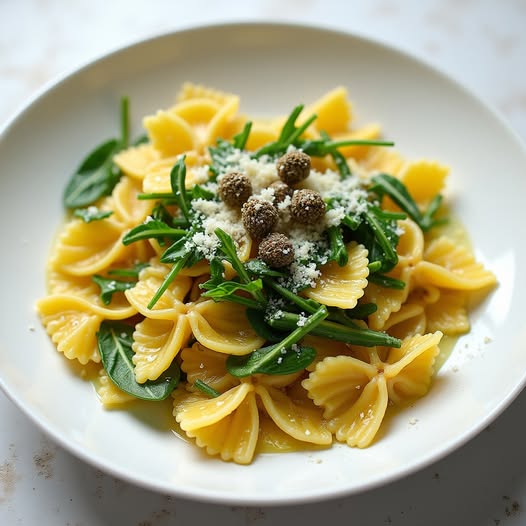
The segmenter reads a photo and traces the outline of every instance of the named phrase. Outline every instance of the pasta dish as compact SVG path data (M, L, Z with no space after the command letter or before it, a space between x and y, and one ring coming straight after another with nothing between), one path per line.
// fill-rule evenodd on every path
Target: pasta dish
M475 292L483 297L496 285L495 275L478 261L461 230L451 221L444 194L449 168L435 160L407 160L383 135L377 123L356 127L353 118L353 105L345 87L336 87L307 106L299 104L288 114L262 118L244 115L237 95L190 83L183 84L173 105L143 118L145 135L135 140L129 138L128 99L122 98L120 136L106 141L89 153L69 180L62 197L68 214L52 247L48 263L48 294L36 302L40 318L58 351L70 360L97 368L97 393L104 407L126 409L134 400L169 401L175 427L206 454L240 464L250 464L263 449L262 443L286 443L289 450L330 447L335 440L360 449L374 444L389 407L402 407L427 394L446 348L445 341L470 331L470 300Z

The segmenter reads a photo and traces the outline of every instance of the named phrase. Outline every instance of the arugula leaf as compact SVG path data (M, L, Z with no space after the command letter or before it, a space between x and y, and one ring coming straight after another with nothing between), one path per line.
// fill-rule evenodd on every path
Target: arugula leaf
M151 239L159 239L163 240L167 238L180 238L186 235L188 231L181 229L176 229L169 226L165 223L163 221L152 219L133 228L128 232L125 235L122 240L123 244L126 245L142 240Z
M78 208L73 211L73 215L82 219L85 223L89 223L93 221L103 220L109 217L114 213L110 210L101 210L94 206L90 206L86 208Z
M256 298L257 298L263 289L262 279L258 279L250 282L251 283L241 283L234 281L224 281L201 295L204 297L210 298L216 301L229 301L241 304L256 309L263 309L264 307L260 301L238 295L237 292L244 292ZM206 288L208 282L205 282L201 287Z
M363 328L357 325L348 319L345 324L328 320L322 320L319 324L310 331L312 335L366 347L378 346L401 347L401 341L395 337L391 336L386 333ZM278 318L269 320L270 327L280 330L290 330L297 326L300 316L293 313L285 312Z
M371 178L374 184L371 188L371 192L375 192L380 196L387 195L425 232L434 227L437 223L434 216L438 210L441 203L442 197L438 195L436 196L425 213L422 213L403 182L395 177L385 173L381 173Z
M166 275L163 282L150 301L147 306L148 309L152 309L177 276L180 271L186 266L193 255L191 251L186 251L174 264L170 270ZM185 240L183 237L183 241Z
M348 254L345 243L343 238L343 234L342 230L340 226L330 226L327 230L327 234L329 238L330 248L330 253L328 261L336 261L339 266L343 266L347 264L348 260Z
M405 217L405 215L383 211L377 206L368 202L365 212L351 216L347 214L342 221L343 224L350 227L353 232L354 239L365 246L368 250L369 266L370 273L379 271L386 272L392 270L398 261L398 255L396 249L399 239L397 224L398 219Z
M135 380L133 358L134 353L132 349L134 327L124 323L106 320L102 322L97 334L98 346L104 368L111 380L122 390L131 395L141 399L155 401L166 399L178 384L180 377L180 369L176 362L173 362L169 369L163 373L159 379L154 381L147 381L140 384Z
M256 277L285 277L286 273L273 269L260 259L256 258L251 259L244 263L245 268L250 274Z
M245 148L252 126L252 122L247 122L244 127L242 131L234 136L232 141L234 148L241 150Z
M219 175L228 171L232 164L227 160L239 150L231 143L232 142L222 139L217 139L215 147L209 147L209 151L211 158L210 170L212 174L211 180L214 181L217 177Z
M305 323L301 326L296 325L296 328L281 341L270 346L258 349L249 354L242 356L231 355L227 358L226 366L229 373L237 377L245 377L256 373L279 375L289 374L306 368L315 358L316 352L313 348L296 345L304 336L316 328L328 315L327 308L322 305L318 310L306 319Z
M183 155L177 161L171 171L170 176L170 180L172 191L175 197L175 199L183 215L188 222L191 222L190 212L191 208L191 200L188 195L186 189L186 172L185 155Z
M286 152L289 146L296 144L300 137L310 125L317 117L317 115L313 114L300 126L296 126L296 121L305 106L300 104L293 109L282 128L280 135L277 140L266 145L254 152L253 157L257 159L264 155L277 156L281 155Z

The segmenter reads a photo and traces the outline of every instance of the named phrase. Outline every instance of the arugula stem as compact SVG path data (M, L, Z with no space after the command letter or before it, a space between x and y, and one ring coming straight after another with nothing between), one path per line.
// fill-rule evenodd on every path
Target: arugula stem
M399 348L402 345L400 340L385 333L361 328L349 321L347 325L327 320L323 320L309 331L313 335L347 343L368 347L377 346L386 346ZM280 318L269 320L268 324L272 327L281 330L289 330L297 325L300 318L297 314L285 312Z
M315 313L318 309L320 304L312 300L303 298L288 290L287 288L280 285L271 279L265 278L263 283L268 286L277 292L282 296L295 304L303 311L309 313Z
M129 97L125 96L121 98L120 116L121 114L121 140L122 148L127 148L129 144Z
M274 345L263 355L258 359L258 368L272 360L281 353L283 349L289 349L306 335L314 330L328 315L328 309L323 305L321 305L312 315L307 318L302 326L295 325L296 329L289 334L282 340Z
M169 272L165 277L163 282L155 294L152 298L147 306L148 309L152 309L160 298L164 293L185 265L187 261L190 257L192 253L187 253L178 260L173 266Z
M375 236L383 250L387 259L393 262L397 261L398 257L396 251L391 244L387 238L385 233L378 221L374 215L370 210L366 210L364 214L367 223L374 233Z
M171 187L178 205L183 215L189 223L191 221L190 214L190 205L187 192L186 191L186 172L185 155L183 155L175 164L171 171L170 176Z
M156 193L141 193L137 194L137 199L140 200L153 200L162 199L169 200L167 199L175 200L176 198L174 194L172 193L163 193L160 192Z
M220 396L220 393L210 386L198 378L194 383L194 387L195 387L205 394L212 398L216 398L216 397Z

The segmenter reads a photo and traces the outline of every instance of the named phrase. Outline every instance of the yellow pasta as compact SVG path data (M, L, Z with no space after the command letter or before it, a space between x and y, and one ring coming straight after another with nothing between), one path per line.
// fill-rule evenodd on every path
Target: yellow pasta
M404 406L426 395L432 385L443 335L454 337L470 331L470 293L488 294L497 283L496 276L477 260L469 244L440 224L449 210L439 202L451 169L432 159L409 160L382 139L382 125L372 122L357 126L353 119L353 106L346 87L338 86L308 104L295 106L289 115L245 116L239 95L187 82L170 104L143 118L147 141L116 146L104 161L109 179L99 188L89 188L77 173L65 190L66 219L52 247L48 263L48 294L35 303L43 324L56 348L67 358L99 369L95 385L103 406L125 410L138 399L171 402L174 428L209 456L245 465L263 452L329 448L335 440L360 449L375 445L389 405Z

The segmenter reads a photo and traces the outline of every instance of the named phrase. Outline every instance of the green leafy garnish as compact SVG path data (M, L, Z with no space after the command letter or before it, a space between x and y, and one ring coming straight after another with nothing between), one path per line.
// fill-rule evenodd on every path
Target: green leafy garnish
M113 162L114 155L128 146L129 128L129 105L127 97L122 97L121 102L120 120L121 124L121 137L117 139L111 139L98 146L87 155L69 181L63 195L63 203L68 208L81 208L92 204L101 197L109 195L122 176L121 171Z
M178 239L186 235L187 231L182 229L172 228L162 221L154 219L146 222L135 227L128 232L127 232L122 241L125 246L141 240L152 239L164 240L168 238L174 239Z
M387 195L425 232L442 222L433 218L438 210L442 200L440 195L435 196L427 211L423 213L420 210L404 184L397 178L385 173L382 173L372 177L373 185L371 190L380 196Z
M114 293L119 292L123 292L134 287L138 279L139 274L142 269L147 267L149 263L138 263L133 268L123 269L113 269L108 272L108 277L97 275L92 276L92 280L100 287L101 291L100 298L106 306L110 304ZM124 280L116 278L127 278Z
M78 208L73 211L73 215L82 219L85 223L89 223L93 221L97 221L105 219L109 217L114 213L110 210L101 210L93 206L85 208Z
M124 291L134 287L136 283L131 281L124 281L111 278L104 277L100 275L93 275L92 280L100 287L101 291L100 295L101 299L105 305L109 305L111 302L114 293L119 292L124 292Z
M306 368L316 358L316 352L314 348L297 345L300 340L328 316L328 312L326 306L320 306L318 310L306 319L301 326L296 325L296 329L291 332L281 341L270 346L258 349L247 355L241 356L230 355L227 359L226 364L229 373L237 377L244 377L254 374L263 374L284 375L293 373Z
M202 392L207 395L211 398L215 398L221 395L220 394L220 393L200 379L196 379L193 385Z
M382 332L372 330L363 328L354 323L350 320L345 324L328 320L323 320L315 327L310 332L312 335L356 345L367 347L379 346L400 347L402 342L399 339ZM299 314L287 312L283 312L282 316L269 320L270 327L280 330L290 330L298 325L301 318Z
M180 369L175 361L158 380L153 381L149 380L143 383L138 383L135 379L132 348L134 327L121 322L109 321L103 321L97 334L99 350L104 368L110 378L120 389L133 396L144 400L159 401L167 398L178 384L180 377Z

